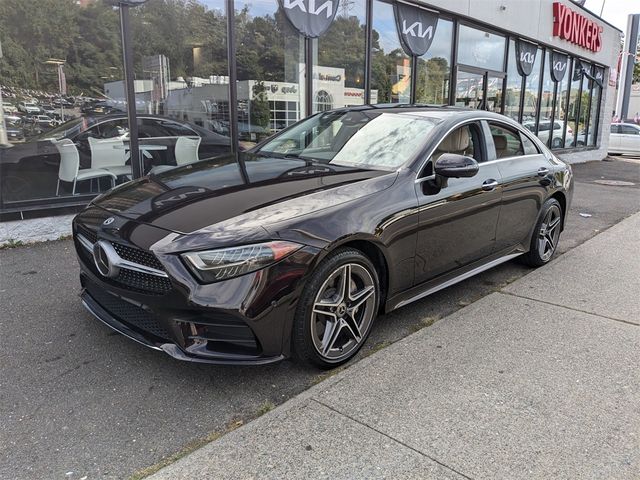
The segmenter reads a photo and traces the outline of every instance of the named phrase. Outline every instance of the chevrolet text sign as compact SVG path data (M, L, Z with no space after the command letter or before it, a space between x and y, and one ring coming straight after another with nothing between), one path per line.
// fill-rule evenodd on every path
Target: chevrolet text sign
M603 27L579 13L574 11L560 2L553 2L553 9L554 20L553 29L553 35L590 50L594 52L599 52L602 48L602 41L601 34L603 31Z
M293 26L297 30L303 35L310 38L315 38L320 36L331 26L336 14L339 0L280 0L280 4L286 16Z

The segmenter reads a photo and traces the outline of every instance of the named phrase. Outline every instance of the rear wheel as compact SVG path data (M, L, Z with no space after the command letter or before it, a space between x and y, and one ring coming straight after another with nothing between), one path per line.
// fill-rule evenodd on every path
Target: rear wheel
M340 249L323 261L312 275L300 299L294 324L293 341L296 355L303 361L324 368L333 368L350 360L362 346L369 334L377 313L379 300L379 282L376 270L371 261L358 250L350 249Z
M563 222L563 212L560 204L556 199L552 198L544 203L531 240L530 250L523 258L524 262L531 266L537 267L545 264L549 262L553 256L557 248Z

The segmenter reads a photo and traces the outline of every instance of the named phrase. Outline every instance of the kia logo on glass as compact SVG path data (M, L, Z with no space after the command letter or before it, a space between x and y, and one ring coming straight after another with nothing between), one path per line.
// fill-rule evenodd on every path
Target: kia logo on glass
M534 63L535 59L535 55L529 52L522 52L520 56L520 61L525 63L532 64Z
M406 20L403 20L403 29L402 31L404 35L410 35L414 37L425 38L428 34L430 39L433 37L433 26L430 26L426 29L424 29L423 24L419 22L415 22L408 27ZM417 32L413 29L417 28Z
M280 4L287 18L296 30L305 36L311 38L316 38L323 34L331 25L335 17L338 5L338 0L328 0L324 1L308 0L280 0Z
M394 9L397 29L403 48L408 55L417 56L423 56L428 50L434 37L437 27L438 17L435 13L419 8L404 4L395 4Z
M538 48L536 45L518 40L516 44L516 58L518 59L517 66L519 73L523 76L527 76L532 73Z
M562 81L565 75L567 69L568 61L568 56L564 54L557 52L553 52L550 57L551 65L551 73L552 79L556 82Z

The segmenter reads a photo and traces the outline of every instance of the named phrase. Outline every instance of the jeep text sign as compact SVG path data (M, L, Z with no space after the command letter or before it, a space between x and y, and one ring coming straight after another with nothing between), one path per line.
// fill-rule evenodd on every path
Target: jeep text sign
M395 4L394 7L397 30L403 47L407 54L415 56L422 56L427 52L433 40L438 22L438 17L435 13L431 12L404 4Z
M602 48L602 40L601 35L603 28L593 21L566 6L559 2L553 2L553 9L554 22L553 27L553 35L590 50L594 52L599 52Z
M568 66L568 56L564 54L555 51L550 55L551 69L551 74L553 81L558 82L562 81L566 73Z
M316 38L322 35L331 25L337 12L339 0L279 0L281 6L286 16L295 29L305 36L311 38Z
M531 74L533 69L538 49L536 45L526 42L518 40L516 44L517 68L521 76L527 76Z

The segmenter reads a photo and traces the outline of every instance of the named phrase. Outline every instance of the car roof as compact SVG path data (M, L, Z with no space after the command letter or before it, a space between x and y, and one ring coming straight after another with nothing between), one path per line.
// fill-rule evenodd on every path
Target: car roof
M463 120L472 120L475 118L492 119L517 125L521 125L507 117L500 114L488 111L469 108L446 105L416 104L390 104L385 104L367 105L339 108L332 111L343 112L347 112L352 111L356 112L369 111L376 111L385 113L398 114L410 113L414 115L421 115L427 117L435 117L444 120L458 121Z

